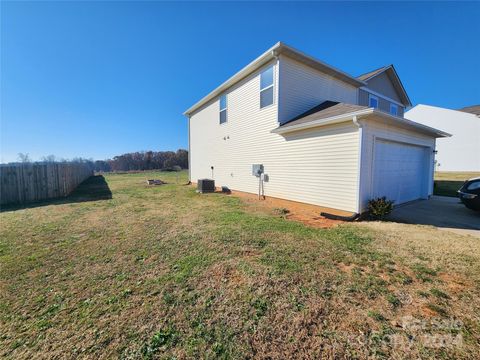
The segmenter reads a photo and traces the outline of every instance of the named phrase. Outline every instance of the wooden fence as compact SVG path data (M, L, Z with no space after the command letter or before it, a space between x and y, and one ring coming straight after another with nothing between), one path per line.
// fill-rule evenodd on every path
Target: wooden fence
M93 172L87 164L77 163L50 163L46 164L27 164L5 165L0 166L0 205L28 203L53 198L64 197L68 195L84 180L93 175Z

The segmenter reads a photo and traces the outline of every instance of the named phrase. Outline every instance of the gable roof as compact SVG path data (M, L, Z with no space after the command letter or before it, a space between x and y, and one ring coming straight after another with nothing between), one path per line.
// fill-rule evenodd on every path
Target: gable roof
M392 83L403 104L407 106L411 106L412 104L404 87L393 64L390 64L361 75L356 78L367 83L367 89L368 87L368 81L383 73L387 73L386 74Z
M349 121L352 121L358 125L357 120L380 118L387 123L395 124L395 125L413 130L436 137L448 137L452 135L442 131L407 119L389 114L374 108L350 104L327 101L318 105L304 113L306 115L299 118L295 118L288 122L282 124L271 132L281 134L302 130L306 130L316 128L327 125ZM317 112L313 109L320 109Z
M222 84L183 113L188 116L232 86L280 55L284 55L327 74L335 78L348 83L353 86L360 87L366 85L365 82L321 61L302 52L281 42L277 42L274 46L269 49Z
M459 109L457 110L459 111L473 114L477 116L480 116L480 105L472 105L474 106L470 106Z

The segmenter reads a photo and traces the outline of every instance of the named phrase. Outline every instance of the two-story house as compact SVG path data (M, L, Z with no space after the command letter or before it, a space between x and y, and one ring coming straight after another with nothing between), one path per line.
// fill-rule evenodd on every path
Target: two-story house
M265 195L356 213L364 212L369 199L384 196L398 204L431 196L433 188L433 180L435 139L449 134L403 118L404 108L412 105L393 66L387 66L358 77L354 77L282 43L278 43L272 47L186 111L189 127L190 180L194 183L203 178L213 178L217 185L244 192L258 193L259 185L263 185ZM259 179L251 172L254 164L262 164L264 173Z

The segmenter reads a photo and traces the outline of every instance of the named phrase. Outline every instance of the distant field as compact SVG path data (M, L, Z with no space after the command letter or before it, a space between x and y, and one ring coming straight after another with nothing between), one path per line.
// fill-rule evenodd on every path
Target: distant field
M461 187L465 180L476 177L480 177L480 173L474 172L435 172L435 183L434 194L437 195L446 196L457 197L457 191Z
M430 358L476 358L480 349L480 244L476 238L441 231L431 227L377 222L344 225L330 229L315 229L287 220L280 214L254 207L233 196L218 194L198 195L193 187L183 185L187 180L186 172L181 173L178 185L175 173L148 173L108 175L91 179L69 198L0 213L0 358L23 359L50 358L194 359L205 358L239 359L340 358ZM146 186L145 179L162 179L170 184L160 186Z

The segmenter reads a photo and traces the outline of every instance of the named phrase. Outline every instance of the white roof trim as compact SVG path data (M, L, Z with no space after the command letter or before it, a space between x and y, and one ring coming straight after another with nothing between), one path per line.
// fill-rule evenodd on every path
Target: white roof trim
M352 120L352 122L355 116L359 121L362 116L375 115L386 118L397 124L412 128L418 131L430 134L436 137L449 137L453 135L442 131L401 117L395 116L373 108L366 109L322 119L316 120L301 124L283 127L279 127L271 131L272 133L283 134L295 131L303 130Z
M297 60L303 62L309 66L318 68L321 71L328 71L333 72L334 76L352 84L353 85L358 87L366 85L366 82L360 80L319 60L314 58L280 42L278 42L272 47L239 71L207 95L184 112L183 115L188 116L199 108L218 96L226 90L253 72L274 59L276 59L280 54L284 54Z

